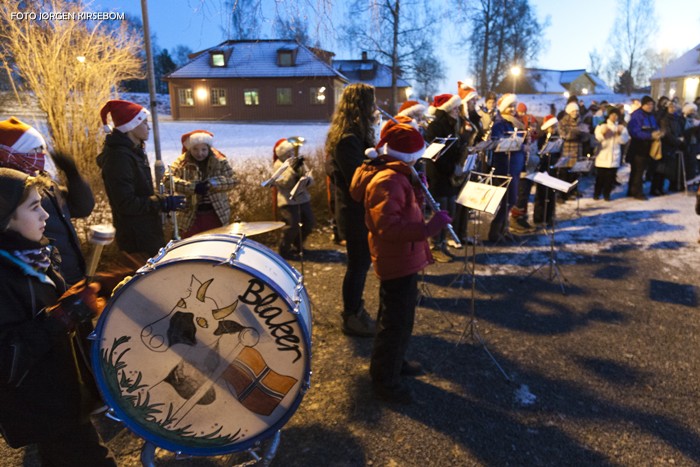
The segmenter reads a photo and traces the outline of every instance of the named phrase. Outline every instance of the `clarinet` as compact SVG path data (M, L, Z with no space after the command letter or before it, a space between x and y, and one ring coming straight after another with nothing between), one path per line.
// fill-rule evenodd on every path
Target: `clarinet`
M432 211L436 214L440 209L440 205L435 200L430 193L428 188L423 183L419 176L417 171L413 165L409 165L413 175L418 181L421 188L425 196L427 202ZM446 228L453 240L458 244L457 248L461 247L461 241L454 230L451 224L447 224Z

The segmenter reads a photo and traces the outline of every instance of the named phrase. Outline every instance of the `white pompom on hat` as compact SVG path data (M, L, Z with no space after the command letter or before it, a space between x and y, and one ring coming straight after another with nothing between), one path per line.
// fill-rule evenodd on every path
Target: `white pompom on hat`
M696 113L697 111L697 106L693 103L686 103L682 108L682 114L685 116L691 115Z
M436 110L442 110L446 112L449 112L460 105L461 105L461 100L459 96L447 93L434 96L433 102L429 108L428 111L431 115L435 115Z
M575 111L580 111L580 108L578 104L574 102L571 102L567 104L565 108L565 112L568 114L572 114Z
M33 127L21 121L15 117L0 122L0 144L8 148L14 153L25 154L36 148L41 147L46 148L46 142L40 133Z
M507 93L502 95L500 99L497 100L497 105L499 112L503 112L509 107L515 103L517 99L516 95L512 93Z
M198 129L182 135L181 140L183 148L183 152L190 149L194 146L198 144L207 144L210 148L213 144L213 133L205 130Z
M111 128L108 124L107 118L108 114L110 115L115 129L125 133L134 129L145 121L150 116L150 112L143 107L132 102L120 100L110 100L104 105L100 111L103 127L106 133L111 133Z
M399 123L391 126L377 144L375 148L370 148L365 151L366 156L372 159L380 156L385 155L404 162L409 163L416 161L422 156L425 150L425 142L422 136L418 130L411 126L403 123Z

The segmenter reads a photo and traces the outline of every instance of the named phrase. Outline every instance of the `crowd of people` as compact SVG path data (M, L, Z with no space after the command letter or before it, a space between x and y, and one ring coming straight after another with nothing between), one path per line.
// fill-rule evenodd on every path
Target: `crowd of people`
M477 171L511 177L507 191L489 229L488 242L498 242L509 234L533 234L536 225L552 225L556 204L552 192L533 182L527 173L544 172L575 185L580 172L572 170L579 161L592 160L596 176L593 198L610 201L619 168L625 161L632 165L627 196L645 200L644 179L651 182L650 196L680 190L699 173L700 129L696 103L681 104L671 99L644 97L631 107L603 102L586 107L573 95L560 114L535 118L515 94L486 94L482 104L476 90L460 82L454 94L437 94L428 106L409 100L380 127L373 86L357 83L345 87L332 118L325 147L337 241L344 241L348 255L342 286L342 332L351 336L374 338L369 370L376 397L391 402L410 403L413 396L402 378L423 373L421 365L406 359L417 304L417 274L435 261L451 261L450 248L469 241L466 227L471 211L455 201L469 178L468 158L475 155ZM34 442L45 465L116 465L90 423L89 414L101 403L85 359L86 336L119 277L103 275L88 284L85 258L71 219L89 216L95 205L92 191L70 155L50 151L38 130L13 117L0 123L0 262L5 279L0 286L0 423L5 442L16 448ZM174 215L184 238L231 223L230 192L237 182L226 156L214 147L214 134L203 129L182 134L182 153L161 182L168 190L156 189L144 147L149 135L149 111L132 102L113 100L103 105L100 114L108 134L97 160L112 214L119 251L144 258L153 257L164 245L164 215ZM297 259L315 223L308 188L312 182L294 138L282 138L273 147L277 209L285 223L278 252L287 259ZM371 264L380 281L377 321L365 308L364 289ZM66 183L62 185L48 177L43 167L49 154ZM430 158L423 157L426 146L439 140L445 147ZM519 141L516 147L483 144L508 139ZM559 138L560 150L547 149ZM448 226L457 238L445 234ZM528 205L533 204L531 224Z

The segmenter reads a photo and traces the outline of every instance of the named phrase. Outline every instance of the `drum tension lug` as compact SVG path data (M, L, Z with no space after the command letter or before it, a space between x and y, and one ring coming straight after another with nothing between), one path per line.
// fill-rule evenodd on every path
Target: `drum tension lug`
M170 251L175 242L171 239L164 247L160 248L157 254L153 257L147 260L146 264L135 272L138 274L143 274L151 271L155 269L155 265Z
M216 265L222 265L227 264L231 266L234 266L235 261L240 250L246 238L246 234L242 234L240 239L236 244L233 251L227 260L223 261Z

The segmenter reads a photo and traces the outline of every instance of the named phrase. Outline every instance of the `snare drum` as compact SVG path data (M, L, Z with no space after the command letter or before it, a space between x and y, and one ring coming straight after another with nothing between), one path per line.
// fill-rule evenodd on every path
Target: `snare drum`
M242 451L271 436L284 425L296 410L309 386L311 351L311 315L310 302L299 273L270 249L245 237L229 235L201 235L169 245L145 266L111 298L98 322L92 353L92 363L99 389L115 416L124 422L129 429L156 446L175 452L197 456L208 456Z

